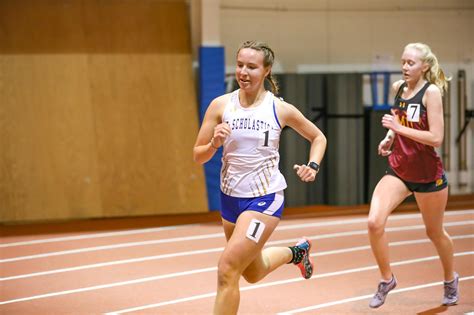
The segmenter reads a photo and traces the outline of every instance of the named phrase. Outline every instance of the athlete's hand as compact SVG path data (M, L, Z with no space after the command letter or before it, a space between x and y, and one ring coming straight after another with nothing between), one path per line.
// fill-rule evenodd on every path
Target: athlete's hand
M306 165L299 165L295 164L293 167L293 168L296 172L296 173L300 178L303 182L311 182L315 180L316 178L317 173L316 170L315 170L310 167Z
M398 115L394 115L394 113L392 110L392 115L390 114L385 114L382 118L382 126L386 128L395 131L393 132L398 132L399 128L400 130L401 125L398 118Z
M382 156L387 156L391 154L393 152L390 150L393 142L393 139L386 137L379 143L378 150L378 154Z
M213 147L218 148L223 145L227 137L230 135L231 131L230 127L227 123L223 122L215 126L213 136L211 140L211 143Z

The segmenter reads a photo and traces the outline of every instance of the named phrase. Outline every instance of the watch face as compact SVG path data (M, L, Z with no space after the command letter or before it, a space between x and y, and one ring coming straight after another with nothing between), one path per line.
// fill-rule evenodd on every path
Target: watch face
M319 171L319 165L315 162L310 162L308 165L308 166L317 171Z

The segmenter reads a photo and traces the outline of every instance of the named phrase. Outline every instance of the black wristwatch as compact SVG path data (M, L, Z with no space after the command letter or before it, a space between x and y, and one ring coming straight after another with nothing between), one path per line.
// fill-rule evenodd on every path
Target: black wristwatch
M308 166L316 171L316 173L318 173L320 169L320 165L317 163L313 161L311 161L306 165Z

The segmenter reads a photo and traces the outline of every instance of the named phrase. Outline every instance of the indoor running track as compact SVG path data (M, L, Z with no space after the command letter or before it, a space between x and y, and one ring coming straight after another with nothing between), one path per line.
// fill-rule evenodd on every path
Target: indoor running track
M192 224L153 228L128 229L109 231L38 234L2 237L0 248L0 314L211 314L216 290L216 265L225 243L221 225L214 222L203 224ZM376 288L380 276L369 246L367 231L367 214L359 214L306 218L283 219L267 246L292 246L303 234L312 240L315 272L310 280L302 279L298 269L292 265L284 265L255 285L241 281L241 300L239 314L461 314L474 312L474 210L454 210L445 212L445 226L454 241L455 267L460 276L460 304L448 308L441 305L442 292L442 269L434 247L427 239L419 212L394 213L390 216L386 231L390 242L392 267L398 279L398 287L390 293L384 306L376 310L370 310L368 303Z

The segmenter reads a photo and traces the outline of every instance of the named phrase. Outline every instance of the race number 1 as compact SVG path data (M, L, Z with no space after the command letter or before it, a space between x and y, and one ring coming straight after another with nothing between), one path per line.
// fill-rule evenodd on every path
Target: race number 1
M247 237L257 243L258 243L259 240L265 228L265 224L262 222L256 219L252 219L247 230L246 235Z

